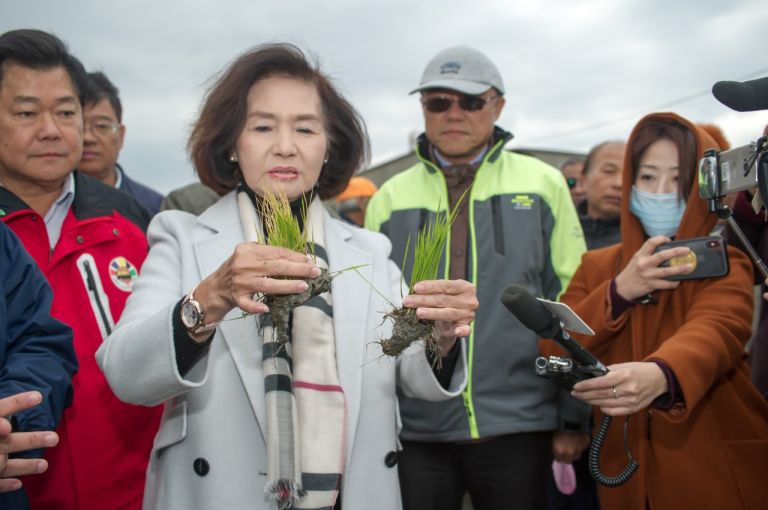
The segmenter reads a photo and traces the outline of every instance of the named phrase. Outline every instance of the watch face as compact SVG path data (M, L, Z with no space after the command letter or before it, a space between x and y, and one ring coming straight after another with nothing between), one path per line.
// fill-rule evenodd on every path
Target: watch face
M186 328L191 329L195 327L199 324L200 320L200 313L198 309L193 302L188 301L183 303L181 309L181 320Z

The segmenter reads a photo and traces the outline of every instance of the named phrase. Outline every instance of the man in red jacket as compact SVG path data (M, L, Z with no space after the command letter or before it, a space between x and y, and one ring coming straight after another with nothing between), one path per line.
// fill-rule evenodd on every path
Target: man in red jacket
M45 452L51 468L46 474L24 480L33 510L44 508L69 509L139 509L141 504L145 470L161 410L130 406L116 400L95 362L94 354L119 317L148 250L144 232L150 216L134 199L75 171L83 149L83 97L86 77L82 66L57 37L37 30L16 30L0 35L0 220L14 230L50 282L55 294L51 314L73 328L74 344L80 368L73 381L74 400L57 429L60 445Z

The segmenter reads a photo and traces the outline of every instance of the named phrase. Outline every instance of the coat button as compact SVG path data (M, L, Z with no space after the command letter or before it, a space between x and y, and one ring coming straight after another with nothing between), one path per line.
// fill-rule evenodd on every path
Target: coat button
M384 461L385 461L385 465L390 468L394 467L397 464L399 456L397 451L391 451L386 454Z
M80 235L76 236L76 240L75 238L77 244L82 244L84 243L84 239L82 235Z
M114 228L112 232L115 237L119 237L119 230L116 228Z
M193 468L196 474L202 477L207 475L210 469L210 465L206 459L201 457L194 460L193 463Z

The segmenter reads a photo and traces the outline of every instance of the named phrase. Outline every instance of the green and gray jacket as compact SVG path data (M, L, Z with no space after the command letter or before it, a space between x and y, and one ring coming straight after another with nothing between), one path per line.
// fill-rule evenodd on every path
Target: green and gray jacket
M533 362L538 355L537 336L521 324L499 301L503 290L513 283L524 285L536 296L556 299L566 288L586 249L581 227L564 179L560 172L537 159L503 150L504 144L512 135L496 127L493 144L478 169L470 192L465 200L469 207L467 278L476 285L480 304L468 341L469 382L463 397L441 402L431 402L399 396L403 424L402 439L430 441L459 441L522 432L555 430L565 422L583 422L590 412L564 392L560 393L555 385L535 375ZM368 203L365 227L388 235L393 245L391 259L402 266L406 278L410 276L416 232L439 213L444 214L449 198L443 173L429 159L429 143L422 134L417 149L421 162L388 180ZM446 248L439 274L447 278L451 259ZM403 257L409 235L411 239L408 260Z

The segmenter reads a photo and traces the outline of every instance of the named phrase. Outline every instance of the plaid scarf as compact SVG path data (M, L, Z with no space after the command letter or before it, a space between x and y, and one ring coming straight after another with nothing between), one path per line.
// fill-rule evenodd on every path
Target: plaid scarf
M278 509L332 509L338 497L344 464L346 417L346 403L338 375L332 308L330 293L326 292L307 301L292 312L291 340L284 346L277 343L269 314L262 319L262 368L265 380L267 431L267 484L265 490ZM328 269L327 256L324 248L323 205L316 197L309 205L304 227L315 245L316 265ZM247 242L258 242L262 229L261 222L252 201L245 192L239 192L237 197L242 227Z

